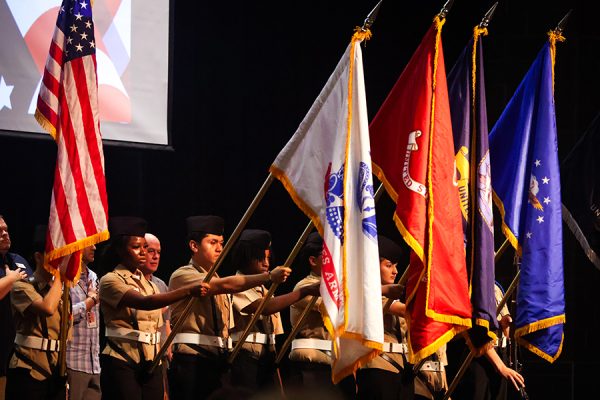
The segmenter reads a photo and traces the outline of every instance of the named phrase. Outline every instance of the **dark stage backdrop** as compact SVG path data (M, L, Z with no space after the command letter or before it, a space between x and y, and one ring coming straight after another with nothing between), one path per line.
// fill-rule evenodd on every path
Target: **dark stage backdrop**
M140 215L149 221L151 231L161 238L163 253L159 276L167 280L171 272L190 258L184 240L186 215L214 213L226 217L226 233L231 233L267 176L268 167L296 129L333 70L350 39L355 26L360 25L376 1L305 0L300 2L250 1L235 0L223 2L175 2L171 74L171 124L172 150L105 146L106 172L110 215ZM556 72L556 102L560 158L564 158L600 108L600 55L600 29L596 20L600 12L600 3L580 0L546 1L509 1L501 1L484 42L488 111L491 128L547 38L546 34L572 7L574 11L565 31L567 42L558 45ZM567 317L563 355L552 365L525 353L524 373L531 398L579 398L596 387L594 378L600 375L596 337L600 331L600 304L596 296L600 282L600 272L586 259L568 229L564 228ZM47 222L56 150L52 140L0 136L0 213L6 216L17 252L26 253L35 223ZM437 1L385 1L372 29L373 37L366 45L363 53L369 116L373 117L442 5ZM275 261L282 264L308 220L296 207L280 184L275 181L247 226L272 231ZM493 1L457 1L450 13L442 33L447 67L452 66L476 25ZM379 231L400 241L392 221L393 204L384 196L377 209ZM499 279L506 287L513 275L511 250L503 257L496 270ZM279 289L287 290L307 271L296 270L290 284ZM505 240L497 230L497 246Z

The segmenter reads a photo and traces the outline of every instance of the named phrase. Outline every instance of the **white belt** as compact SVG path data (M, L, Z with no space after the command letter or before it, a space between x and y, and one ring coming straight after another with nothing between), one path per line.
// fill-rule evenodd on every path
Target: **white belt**
M27 336L17 333L15 337L14 343L21 346L37 350L50 351L55 352L59 351L60 345L59 340L50 339L34 336Z
M444 370L444 366L439 362L433 361L427 361L421 366L421 371L423 371L440 372Z
M266 334L255 332L248 335L245 340L246 343L269 344L275 344L275 334ZM241 334L240 332L236 332L231 335L231 339L235 342L239 341Z
M383 352L390 353L398 353L405 354L408 352L407 349L407 345L403 343L384 342L383 345Z
M506 336L502 336L502 338L499 342L499 340L496 341L496 347L505 348L506 348L508 343L507 342L507 338Z
M151 345L156 345L154 344L160 343L160 332L146 332L125 328L106 328L105 333L105 337L113 337L135 341L140 342Z
M205 335L201 334L191 333L180 333L175 335L173 342L173 344L189 344L202 345L216 347L226 349L232 349L232 343L231 338L223 339L222 337Z
M332 351L332 341L328 340L308 338L302 339L294 339L291 346L292 350L297 349L315 349L325 351Z

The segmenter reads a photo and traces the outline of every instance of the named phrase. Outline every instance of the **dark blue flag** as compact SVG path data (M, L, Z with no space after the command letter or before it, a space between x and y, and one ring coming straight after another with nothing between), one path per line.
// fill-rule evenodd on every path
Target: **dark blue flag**
M461 54L448 76L449 95L455 148L455 155L458 190L463 221L473 317L473 327L468 334L473 347L482 350L485 344L497 338L495 332L498 328L494 290L494 244L491 175L488 140L488 132L481 34L487 34L486 30L476 27L474 35Z
M600 113L594 120L583 136L578 142L561 165L561 175L564 186L569 188L562 194L563 212L563 219L581 245L586 255L595 266L600 270L600 159L597 154L600 147Z
M503 218L503 231L521 258L521 274L518 287L515 326L515 336L519 343L534 353L550 362L557 360L562 349L565 314L560 179L553 88L554 53L556 36L551 33L551 38L538 55L490 134L491 161L494 172L492 179L495 200Z

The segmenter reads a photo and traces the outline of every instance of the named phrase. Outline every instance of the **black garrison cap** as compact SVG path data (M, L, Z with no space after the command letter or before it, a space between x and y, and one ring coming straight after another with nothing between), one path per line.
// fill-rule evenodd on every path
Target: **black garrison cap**
M319 233L315 231L315 232L310 233L307 238L304 245L307 246L322 247L323 243L323 240Z
M379 258L383 258L388 260L394 264L398 263L402 256L403 252L402 248L395 242L385 236L379 235L378 238Z
M121 216L117 217L113 217L109 219L109 231L111 236L132 236L143 237L147 231L147 222L143 219L138 217L130 216Z
M271 236L269 232L264 230L252 229L247 229L242 232L240 236L239 241L249 243L258 248L267 250L270 246L271 242Z
M224 229L224 220L222 217L211 215L203 215L201 216L191 216L186 219L187 229L189 235L195 232L200 232L208 234L223 235Z

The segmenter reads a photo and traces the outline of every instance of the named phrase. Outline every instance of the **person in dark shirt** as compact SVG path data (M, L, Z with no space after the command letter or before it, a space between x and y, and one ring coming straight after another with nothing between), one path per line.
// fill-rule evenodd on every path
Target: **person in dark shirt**
M16 281L27 278L27 276L31 276L32 271L28 263L24 258L17 254L9 252L11 246L11 242L7 225L3 216L0 214L0 400L4 400L7 366L10 353L13 347L15 336L15 329L10 304L10 296L7 296Z

